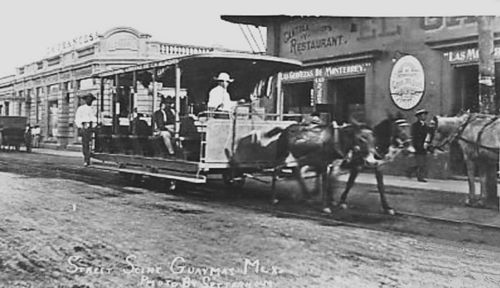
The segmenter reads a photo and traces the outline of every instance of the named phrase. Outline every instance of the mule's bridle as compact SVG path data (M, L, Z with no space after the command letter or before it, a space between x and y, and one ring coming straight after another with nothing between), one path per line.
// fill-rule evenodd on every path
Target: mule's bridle
M471 122L472 118L472 114L469 114L466 120L455 132L449 136L439 145L434 147L436 149L443 151L443 147L459 138L465 129L467 125ZM434 121L437 123L435 123L436 127L434 129L432 137L434 138L436 132L438 128L438 121Z

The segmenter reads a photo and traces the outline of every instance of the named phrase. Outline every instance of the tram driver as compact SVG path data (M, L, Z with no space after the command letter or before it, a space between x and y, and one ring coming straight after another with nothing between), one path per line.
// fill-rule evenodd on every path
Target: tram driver
M225 112L229 112L233 110L237 103L237 101L232 101L228 92L227 89L230 83L232 83L235 79L231 79L229 74L225 72L221 72L216 79L214 78L218 85L212 89L209 93L209 99L207 105L209 110L221 111Z

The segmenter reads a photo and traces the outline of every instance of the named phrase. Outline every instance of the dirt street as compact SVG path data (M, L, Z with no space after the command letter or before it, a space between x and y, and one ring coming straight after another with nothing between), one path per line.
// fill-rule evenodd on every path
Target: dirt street
M371 230L345 226L322 225L315 221L290 218L279 218L266 213L234 206L218 201L210 201L210 197L188 197L164 193L140 187L128 186L112 174L96 171L82 171L77 160L64 160L55 156L19 155L12 153L0 157L0 287L278 287L500 287L500 249L492 246L457 242L407 234ZM64 163L67 169L57 168Z

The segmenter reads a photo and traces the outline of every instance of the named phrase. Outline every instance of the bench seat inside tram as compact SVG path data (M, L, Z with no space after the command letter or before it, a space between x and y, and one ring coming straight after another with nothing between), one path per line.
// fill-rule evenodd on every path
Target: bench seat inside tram
M159 135L154 135L152 126L142 119L138 118L130 122L129 126L119 126L118 133L112 134L112 126L101 126L96 131L96 152L103 153L120 154L137 155L151 157L169 157L163 140ZM192 161L199 161L201 135L198 131L193 118L189 116L181 116L180 123L179 137L177 139L171 138L176 151L174 157Z

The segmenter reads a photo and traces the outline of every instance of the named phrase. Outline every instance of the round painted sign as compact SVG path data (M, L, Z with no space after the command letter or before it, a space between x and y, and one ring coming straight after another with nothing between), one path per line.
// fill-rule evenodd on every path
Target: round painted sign
M417 58L410 55L408 55L401 58L394 64L390 78L390 91L391 99L398 108L405 110L409 110L417 106L422 99L424 93L425 83L425 79L423 67Z

